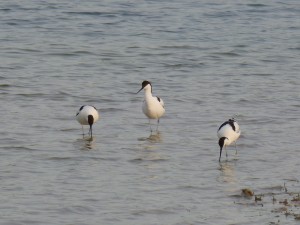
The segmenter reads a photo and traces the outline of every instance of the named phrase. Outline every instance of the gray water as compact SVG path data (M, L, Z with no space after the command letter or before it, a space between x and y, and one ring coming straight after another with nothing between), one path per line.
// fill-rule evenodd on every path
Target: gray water
M299 173L299 129L300 13L300 4L299 0L275 1L121 1L58 1L13 0L0 2L0 99L1 103L0 168L0 225L39 224L59 225L124 224L167 224L171 225L200 224L297 224L296 214L300 214L300 205L290 199L300 192ZM150 133L147 119L142 112L143 93L135 94L140 88L143 80L152 81L154 95L160 96L165 101L166 115L160 120L159 133ZM218 160L219 150L216 133L220 124L234 116L240 124L242 134L237 144L238 155L233 147L228 147L228 158L223 154L221 164ZM83 138L80 124L74 118L79 106L90 103L99 109L101 118L93 129L94 139ZM241 194L243 188L250 188L257 195L262 195L262 202ZM289 201L288 205L281 204L284 199Z

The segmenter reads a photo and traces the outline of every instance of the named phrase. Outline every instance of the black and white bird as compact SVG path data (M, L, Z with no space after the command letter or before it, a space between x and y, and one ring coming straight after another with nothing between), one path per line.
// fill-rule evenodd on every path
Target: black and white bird
M219 140L220 152L219 161L220 161L223 147L226 151L226 146L228 146L234 142L236 148L236 142L239 137L240 137L241 131L239 126L237 122L232 118L222 124L219 128L217 132L217 133ZM226 152L226 158L227 156L227 150ZM236 152L237 154L237 149Z
M92 137L92 128L93 124L95 124L98 120L100 116L98 110L93 106L85 105L80 107L76 115L76 118L78 122L82 125L82 132L83 130L83 125L89 125L90 129L89 130L90 137Z
M159 121L162 116L164 115L165 111L164 104L163 100L159 97L155 96L152 95L152 86L150 82L148 81L144 81L143 80L141 89L136 93L138 93L142 90L144 89L144 93L145 93L144 97L144 101L142 106L142 110L145 115L149 118L149 122L151 131L152 132L150 121L150 119L156 119L157 121L157 131L158 129Z

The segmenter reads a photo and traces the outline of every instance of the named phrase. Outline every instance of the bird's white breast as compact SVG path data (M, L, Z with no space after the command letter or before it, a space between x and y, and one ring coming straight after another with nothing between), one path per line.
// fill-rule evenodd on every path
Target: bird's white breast
M155 97L151 96L145 96L145 100L144 100L142 108L143 112L148 118L153 119L157 119L161 117L165 112L165 110L163 106L159 100Z

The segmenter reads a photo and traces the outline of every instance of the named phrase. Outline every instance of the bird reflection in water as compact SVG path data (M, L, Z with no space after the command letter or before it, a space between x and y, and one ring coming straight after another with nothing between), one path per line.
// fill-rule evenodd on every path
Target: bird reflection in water
M93 137L87 136L89 137L85 137L81 139L77 139L77 142L76 140L75 145L79 147L80 150L91 150L95 148L95 137Z
M163 142L162 136L160 132L156 132L154 133L152 132L149 137L146 137L138 138L138 141L142 141L139 147L138 155L134 161L138 160L139 162L143 162L143 164L146 168L151 169L156 168L160 166L162 161L164 161L167 159L163 155L160 149L160 144L158 144Z
M220 162L220 166L219 171L220 169L220 175L218 180L223 182L226 183L236 184L237 182L237 180L235 172L235 163L236 161L231 162L225 161L224 162Z
M137 139L140 141L147 141L151 143L162 143L163 139L162 138L161 132L154 132L156 133L151 132L149 137L142 137Z
M161 143L162 141L162 137L160 132L156 132L158 133L151 133L147 140L150 142L155 143Z

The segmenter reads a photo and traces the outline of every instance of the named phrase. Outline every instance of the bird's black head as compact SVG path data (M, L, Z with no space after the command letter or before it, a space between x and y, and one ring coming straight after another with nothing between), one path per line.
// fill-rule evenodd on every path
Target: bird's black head
M219 140L220 152L219 160L220 162L222 151L222 150L225 144L225 140L229 138L223 137L222 136Z
M225 140L228 138L224 137L221 137L219 140L219 145L221 149L224 147Z
M148 81L146 80L142 82L142 88L143 88L149 84L151 85L152 84Z
M91 137L92 139L92 126L94 122L94 117L92 115L88 115L88 121L90 128L90 132L89 130Z
M142 90L149 84L151 87L151 93L152 91L152 86L150 82L146 80L142 82L142 88L136 93L138 93Z
M88 122L90 126L92 126L94 122L94 117L92 115L88 115Z

